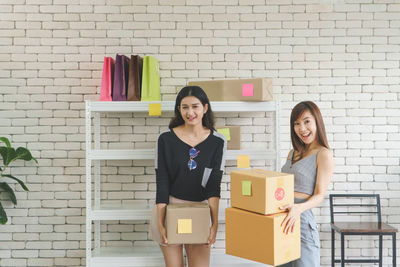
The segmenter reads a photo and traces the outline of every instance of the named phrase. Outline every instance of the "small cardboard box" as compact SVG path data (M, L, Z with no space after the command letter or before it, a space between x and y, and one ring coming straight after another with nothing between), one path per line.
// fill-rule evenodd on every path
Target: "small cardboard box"
M266 78L254 78L252 79L245 79L223 80L195 81L189 82L188 85L193 86L193 85L201 87L206 93L210 101L269 101L273 100L272 79Z
M240 257L274 266L286 263L294 260L300 258L300 247L301 243L300 238L300 220L295 223L294 231L287 234L283 232L284 227L280 225L286 216L287 212L270 215L264 215L233 208L228 208L225 210L226 216L226 224L225 228L226 238L226 254Z
M248 169L246 170L236 170L231 172L231 206L263 214L270 214L282 212L279 207L294 203L294 178L293 174L289 174L259 169Z
M167 205L165 223L167 234L168 244L202 244L207 243L210 231L210 209L207 203L194 203L192 204L171 204Z
M224 134L227 140L227 149L230 150L240 150L241 146L241 130L240 126L219 126L217 127L216 128L217 132Z

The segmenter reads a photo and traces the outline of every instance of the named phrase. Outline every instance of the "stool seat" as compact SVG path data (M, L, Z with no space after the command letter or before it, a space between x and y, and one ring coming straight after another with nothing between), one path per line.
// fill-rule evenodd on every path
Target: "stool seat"
M392 233L397 232L399 231L395 228L385 223L371 222L334 222L336 223L331 223L331 227L337 232L342 233L369 233L373 234L373 233L377 234L382 233Z

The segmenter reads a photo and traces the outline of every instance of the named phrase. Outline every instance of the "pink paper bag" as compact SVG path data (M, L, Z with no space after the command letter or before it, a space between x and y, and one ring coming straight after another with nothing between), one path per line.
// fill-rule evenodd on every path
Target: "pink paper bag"
M112 90L114 74L114 59L110 57L104 57L104 61L103 68L101 85L100 96L100 101L112 101Z

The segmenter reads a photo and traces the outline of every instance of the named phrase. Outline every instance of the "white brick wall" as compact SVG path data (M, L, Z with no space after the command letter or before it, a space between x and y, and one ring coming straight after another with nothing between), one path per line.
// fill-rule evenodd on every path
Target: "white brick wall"
M215 78L270 77L274 79L274 90L282 102L281 131L281 163L290 149L289 126L290 109L301 100L313 100L321 107L336 162L335 174L329 192L372 192L381 194L384 220L400 228L400 188L399 184L400 132L400 1L356 0L214 1L178 1L92 0L88 1L2 0L0 5L0 136L10 137L13 144L28 146L39 160L39 164L12 169L13 173L25 179L31 191L26 193L17 185L18 206L3 200L9 216L9 224L0 227L0 266L83 266L85 262L85 220L84 99L98 100L103 56L113 56L117 53L153 55L160 60L163 100L174 100L176 91L190 80ZM102 162L102 199L112 202L145 202L154 199L155 186L154 169L151 161ZM154 119L138 114L112 114L102 117L103 140L109 148L152 147L159 132L166 129L168 118ZM254 146L269 137L269 120L262 119L258 113L228 114L219 114L218 123L249 126L243 129L243 146ZM146 225L142 222L102 222L103 244L129 246L136 240L138 245L146 243ZM314 211L321 226L322 266L329 266L330 259L329 212L326 200L321 208ZM349 254L378 255L367 245L378 245L371 240L356 240L349 242ZM227 202L230 177L224 176L222 201ZM385 266L391 266L390 241L385 242ZM223 224L216 246L224 247ZM266 162L253 162L262 167Z

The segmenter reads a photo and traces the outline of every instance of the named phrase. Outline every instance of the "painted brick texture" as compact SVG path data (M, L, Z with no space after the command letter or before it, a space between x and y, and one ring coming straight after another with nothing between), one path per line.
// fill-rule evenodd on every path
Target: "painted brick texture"
M83 0L79 1L51 0L1 0L0 7L0 135L9 137L14 145L27 146L39 160L38 166L20 163L11 172L26 181L30 191L25 192L15 184L18 206L13 206L9 201L2 201L9 216L9 223L0 230L0 266L85 266L85 99L98 100L103 57L124 54L152 55L160 61L162 100L174 100L177 91L191 80L229 78L266 77L273 78L275 95L281 102L280 134L281 164L290 148L289 125L290 109L301 100L313 100L318 104L324 116L329 142L335 157L335 174L328 193L357 192L381 193L384 220L400 228L400 2L396 0L286 0L280 1L258 0L208 0L204 1L130 0ZM113 203L152 202L155 197L155 182L153 161L105 161L101 163L103 201ZM107 148L153 148L159 133L165 130L172 114L168 113L162 118L150 118L143 113L104 114L101 118L102 147ZM243 147L271 147L273 138L272 118L268 113L217 113L217 124L242 125ZM106 221L101 224L102 245L119 246L148 245L147 224L143 222L121 221ZM330 266L330 240L328 199L314 211L321 233L321 266ZM351 238L347 243L349 255L377 256L376 240ZM222 186L222 203L229 204L229 175L224 175ZM384 239L384 266L391 266L391 242ZM216 247L224 248L224 224L220 225ZM254 166L271 168L273 162L253 161ZM234 162L228 162L226 171L234 169Z

